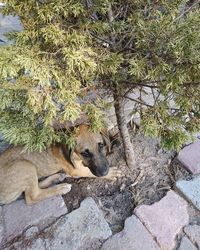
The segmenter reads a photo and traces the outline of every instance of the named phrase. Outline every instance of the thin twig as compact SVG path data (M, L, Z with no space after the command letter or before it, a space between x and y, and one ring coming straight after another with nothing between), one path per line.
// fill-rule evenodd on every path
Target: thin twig
M109 41L105 39L94 34L95 33L90 32L90 35L99 40L110 45L112 45L112 42Z
M199 0L196 2L183 12L180 14L182 15L180 15L175 19L174 19L173 23L177 21L181 18L193 8L198 4L200 3L200 0Z
M38 53L40 54L44 54L51 55L55 55L59 53L61 50L62 52L62 48L59 49L55 52L48 52L44 51Z

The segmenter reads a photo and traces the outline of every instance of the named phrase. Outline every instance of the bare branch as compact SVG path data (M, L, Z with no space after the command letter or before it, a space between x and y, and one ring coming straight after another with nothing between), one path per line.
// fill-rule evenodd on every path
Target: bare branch
M128 96L124 96L125 98L135 102L142 105L149 107L153 107L153 106L141 101L142 100L138 100Z
M114 21L114 17L111 4L109 4L108 11L108 18L110 23Z
M99 40L103 42L104 43L111 45L112 45L112 42L105 39L94 34L95 33L90 32L90 35Z
M112 23L114 21L114 17L111 4L109 4L108 11L108 17L109 23ZM115 43L115 38L113 34L112 33L111 31L111 37L110 35L113 46Z

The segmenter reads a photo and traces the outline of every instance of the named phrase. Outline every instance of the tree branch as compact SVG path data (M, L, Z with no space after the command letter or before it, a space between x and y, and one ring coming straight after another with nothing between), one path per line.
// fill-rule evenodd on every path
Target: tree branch
M153 106L141 101L128 96L122 96L125 98L135 102L142 105L149 107L153 107Z

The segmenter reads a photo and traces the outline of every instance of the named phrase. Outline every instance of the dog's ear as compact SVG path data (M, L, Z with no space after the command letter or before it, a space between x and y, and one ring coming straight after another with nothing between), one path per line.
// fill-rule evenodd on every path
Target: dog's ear
M75 162L73 156L74 149L73 151L73 149L69 149L66 145L62 145L61 147L64 157L66 160L66 161L70 162L73 167L75 168Z
M105 129L101 131L101 134L105 144L106 144L107 152L110 153L111 151L112 146L109 133L108 130Z

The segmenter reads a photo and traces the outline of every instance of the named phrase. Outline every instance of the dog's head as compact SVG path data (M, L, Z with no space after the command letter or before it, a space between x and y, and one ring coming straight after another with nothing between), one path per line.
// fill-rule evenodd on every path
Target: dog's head
M74 151L80 158L81 159L84 166L89 168L90 170L94 175L99 177L107 175L109 170L109 164L106 157L106 146L109 147L108 141L104 135L100 133L94 133L89 130L89 126L85 125L80 125L76 137L76 146L74 150Z

